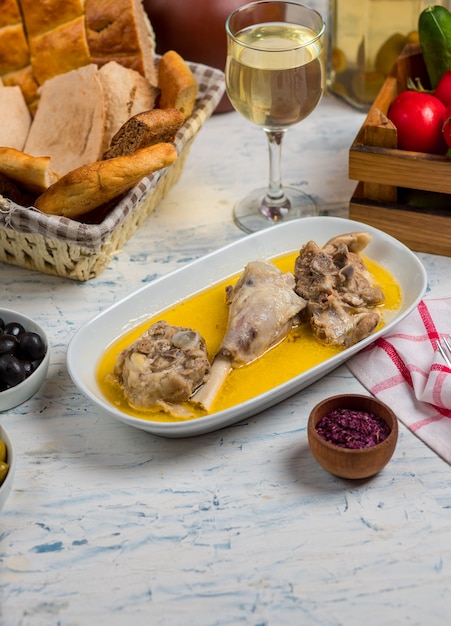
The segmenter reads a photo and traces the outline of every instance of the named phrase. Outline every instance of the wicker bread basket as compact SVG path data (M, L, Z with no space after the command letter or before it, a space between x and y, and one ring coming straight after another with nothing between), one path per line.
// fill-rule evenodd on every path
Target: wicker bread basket
M173 165L144 179L122 198L102 222L98 224L85 224L67 218L43 214L34 207L24 207L0 196L0 261L49 274L57 275L79 281L86 281L98 275L107 267L114 255L135 232L179 178L191 145L204 122L210 117L224 93L224 76L221 71L201 64L189 63L199 85L199 93L193 113L180 130L175 141L178 157Z

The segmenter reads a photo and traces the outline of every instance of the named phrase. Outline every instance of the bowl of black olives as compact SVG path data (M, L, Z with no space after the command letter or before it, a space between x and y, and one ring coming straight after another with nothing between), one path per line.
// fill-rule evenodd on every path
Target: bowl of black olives
M47 337L43 328L30 318L16 311L0 308L0 411L5 411L19 405L33 396L42 384L46 377L49 364L49 346Z

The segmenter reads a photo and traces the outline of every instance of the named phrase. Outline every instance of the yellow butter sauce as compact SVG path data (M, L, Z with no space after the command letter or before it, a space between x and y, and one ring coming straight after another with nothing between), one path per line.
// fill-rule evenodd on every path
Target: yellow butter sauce
M124 334L106 350L98 365L97 372L97 382L107 400L125 413L142 419L171 422L180 419L166 413L150 410L142 411L130 407L119 386L113 383L111 377L117 357L120 351L132 343L156 321L163 320L170 324L195 329L204 337L211 359L219 348L227 326L228 308L225 297L225 287L235 282L239 276L235 276L216 284L193 296L177 303ZM248 365L231 371L225 382L211 411L212 413L224 410L257 396L287 381L339 353L343 348L320 344L304 324L291 331L286 339L259 359ZM399 285L388 271L372 260L362 257L377 284L383 289L385 301L381 308L385 311L395 311L401 306L402 296ZM297 252L275 258L271 261L283 271L292 271ZM195 408L193 418L205 415L204 411Z

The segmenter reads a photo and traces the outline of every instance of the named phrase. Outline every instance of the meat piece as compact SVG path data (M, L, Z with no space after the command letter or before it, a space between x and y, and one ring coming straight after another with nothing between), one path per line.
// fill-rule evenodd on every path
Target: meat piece
M318 304L312 301L308 303L309 319L310 325L316 337L323 343L341 345L347 347L353 345L368 336L376 327L380 320L380 315L377 309L372 310L354 309L343 303L337 295L332 294L326 297L327 298Z
M229 358L233 367L249 363L258 358L286 337L292 326L294 318L305 307L305 301L294 292L295 282L292 274L282 272L274 265L266 261L253 261L248 264L234 287L230 286L226 289L229 312L227 331L219 352Z
M352 232L336 236L330 239L323 247L323 248L326 253L330 253L340 245L342 244L352 253L358 253L364 250L371 241L373 236L366 232Z
M373 306L379 304L385 300L380 287L373 285L373 278L368 270L359 254L371 241L371 234L354 232L348 234L335 237L328 241L322 250L331 257L335 266L339 269L339 290L343 299L351 305L356 306L364 305Z
M226 288L227 298L229 305L228 327L220 348L214 359L210 378L207 384L196 393L193 399L201 404L208 410L211 406L230 369L250 363L272 348L286 337L298 315L306 304L303 298L297 295L294 290L295 283L293 274L283 272L267 261L254 261L249 263L235 285Z
M170 325L163 321L159 321L154 324L139 338L119 354L115 367L114 373L119 381L127 398L132 406L140 409L159 408L175 412L174 407L171 403L179 403L187 400L197 388L207 380L210 370L210 365L204 340L195 330Z
M307 301L305 316L308 320L315 335L321 342L347 347L353 345L370 334L380 322L380 311L375 307L384 301L384 296L380 288L373 284L373 279L359 254L372 239L368 233L353 232L332 238L321 248L314 242L310 241L302 247L295 263L296 292Z
M310 241L302 247L298 256L295 262L295 291L308 302L318 300L319 294L326 293L332 293L335 288L336 282L337 268L334 266L333 261L315 242Z

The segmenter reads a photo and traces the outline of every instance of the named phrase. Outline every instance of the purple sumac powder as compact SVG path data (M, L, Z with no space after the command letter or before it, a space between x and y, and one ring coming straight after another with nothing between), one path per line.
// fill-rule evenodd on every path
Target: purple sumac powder
M316 425L316 430L320 436L328 442L340 447L355 449L359 449L371 447L385 440L390 433L390 429L388 425L382 418L375 414L363 411L347 409L337 409L322 417Z

